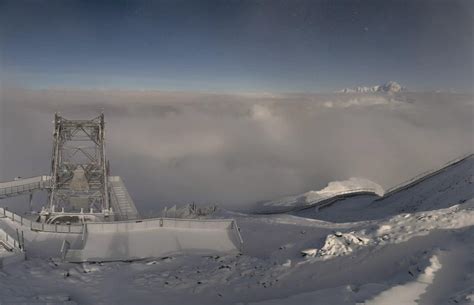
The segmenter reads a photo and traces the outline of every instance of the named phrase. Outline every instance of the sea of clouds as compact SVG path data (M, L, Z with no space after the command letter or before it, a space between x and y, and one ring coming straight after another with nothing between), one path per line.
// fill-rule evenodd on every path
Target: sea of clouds
M49 173L52 144L53 114L58 112L67 118L91 118L104 111L106 118L107 155L111 164L112 174L122 176L139 209L145 214L157 213L166 205L191 203L206 204L215 203L232 208L243 208L255 202L324 188L331 181L359 177L369 179L387 188L421 172L437 166L459 155L473 151L474 103L471 94L442 93L358 94L353 93L307 94L240 93L234 94L183 92L106 90L31 90L15 88L3 88L0 92L0 181L9 180L16 176L25 177Z

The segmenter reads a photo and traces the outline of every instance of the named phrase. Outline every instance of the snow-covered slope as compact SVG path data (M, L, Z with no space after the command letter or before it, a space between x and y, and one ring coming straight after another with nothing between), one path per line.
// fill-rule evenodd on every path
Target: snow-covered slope
M311 207L320 207L328 204L332 201L338 198L344 198L362 194L369 194L377 196L382 196L384 193L383 188L379 185L369 180L362 178L350 178L349 180L329 182L328 186L318 191L310 191L303 194L289 196L274 200L261 202L255 207L255 212L264 214L268 214L286 212L304 209Z
M448 166L440 170L436 170L434 175L428 173L427 178L421 177L416 181L410 183L408 188L403 188L380 198L365 195L348 198L335 201L332 205L320 210L312 209L296 212L294 213L300 216L338 222L356 221L360 219L375 219L397 214L401 213L432 210L449 207L453 205L462 203L474 197L474 155L469 155L460 162Z

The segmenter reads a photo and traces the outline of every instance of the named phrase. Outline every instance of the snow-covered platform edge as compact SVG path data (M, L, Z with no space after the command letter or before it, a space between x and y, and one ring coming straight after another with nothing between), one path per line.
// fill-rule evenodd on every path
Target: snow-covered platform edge
M155 219L146 219L135 221L127 221L103 223L87 223L84 230L81 248L72 249L66 240L61 251L61 255L64 260L70 262L93 262L138 260L153 257L161 257L179 254L189 254L212 255L219 253L227 253L238 252L242 251L243 241L236 222L232 219L185 219L157 218Z

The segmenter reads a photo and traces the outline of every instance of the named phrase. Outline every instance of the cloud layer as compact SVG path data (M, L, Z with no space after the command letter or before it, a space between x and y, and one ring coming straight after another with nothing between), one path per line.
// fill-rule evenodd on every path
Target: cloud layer
M236 208L258 201L322 188L330 181L347 179L354 176L367 178L387 188L422 171L429 169L461 154L473 150L473 99L471 95L439 93L404 93L399 95L361 94L216 94L185 92L123 91L29 90L4 88L0 96L0 180L6 180L15 176L30 176L49 172L53 112L58 111L68 118L88 118L104 111L107 123L107 151L113 174L122 176L139 209L145 213L159 211L165 205L193 202L200 203L216 203Z

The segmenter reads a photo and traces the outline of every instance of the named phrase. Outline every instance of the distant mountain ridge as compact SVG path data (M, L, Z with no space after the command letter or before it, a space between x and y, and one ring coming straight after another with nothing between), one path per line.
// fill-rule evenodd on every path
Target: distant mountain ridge
M386 84L371 86L358 86L354 88L345 88L338 91L336 92L343 93L396 93L404 90L404 89L401 85L394 81L389 81L385 83Z

